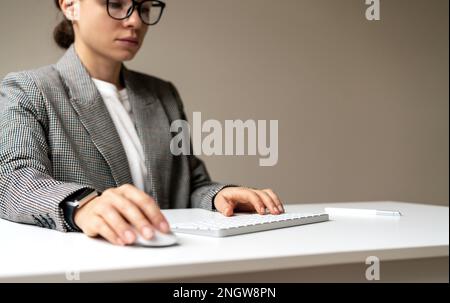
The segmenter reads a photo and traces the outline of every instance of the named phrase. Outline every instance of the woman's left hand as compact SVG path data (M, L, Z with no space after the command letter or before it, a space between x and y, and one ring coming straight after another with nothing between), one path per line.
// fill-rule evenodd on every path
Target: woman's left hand
M224 215L229 216L233 215L234 211L239 211L250 212L255 211L260 214L265 214L267 208L270 213L276 215L284 212L283 206L280 200L273 190L267 189L260 190L246 187L225 187L216 196L213 202L216 209Z

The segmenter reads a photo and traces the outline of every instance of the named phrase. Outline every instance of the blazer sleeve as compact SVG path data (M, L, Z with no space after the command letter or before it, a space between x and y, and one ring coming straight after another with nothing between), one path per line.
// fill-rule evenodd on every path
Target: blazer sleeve
M187 155L190 168L191 178L191 196L190 196L192 208L201 208L209 210L215 210L213 201L218 192L227 187L236 187L239 185L229 184L225 184L212 181L204 162L193 154L192 141L191 139L191 145L190 155ZM175 86L169 82L170 88L177 102L178 108L180 112L182 120L188 121L187 119L182 100Z
M34 82L25 72L8 74L2 82L0 88L0 218L16 222L36 225L65 232L73 230L65 221L59 204L70 195L82 189L91 187L73 183L66 183L55 180L52 176L52 166L49 157L49 148L46 135L48 128L47 116L42 95Z

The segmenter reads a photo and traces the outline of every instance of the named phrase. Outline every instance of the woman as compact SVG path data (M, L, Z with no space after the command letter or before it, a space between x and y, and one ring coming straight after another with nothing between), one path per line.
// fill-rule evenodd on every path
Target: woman
M0 216L5 219L64 231L81 231L90 237L101 236L115 245L133 244L139 232L145 239L152 239L155 229L169 234L170 228L160 209L196 207L219 211L226 216L232 215L235 210L256 211L262 214L268 209L274 215L285 211L277 195L270 189L260 190L212 182L202 161L191 155L173 156L170 151L170 122L176 119L186 119L182 102L175 87L170 82L126 69L123 62L133 59L141 47L149 26L158 23L166 5L159 1L111 0L55 0L56 5L66 17L55 30L54 37L57 44L67 51L56 64L33 70L8 74L2 83L0 109Z

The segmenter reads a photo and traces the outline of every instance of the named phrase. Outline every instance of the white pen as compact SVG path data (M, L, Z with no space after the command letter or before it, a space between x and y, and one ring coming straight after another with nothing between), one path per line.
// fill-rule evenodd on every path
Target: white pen
M401 216L402 214L398 211L387 210L365 209L343 208L325 208L325 212L329 214L346 215L369 215L390 216Z

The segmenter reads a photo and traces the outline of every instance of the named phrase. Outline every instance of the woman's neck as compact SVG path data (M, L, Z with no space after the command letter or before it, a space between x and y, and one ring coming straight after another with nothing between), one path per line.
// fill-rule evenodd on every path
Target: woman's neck
M121 62L115 62L107 59L89 49L84 45L80 43L75 43L75 49L81 61L88 71L91 77L114 84L119 90L123 88L123 86L120 80L120 75L122 64Z

